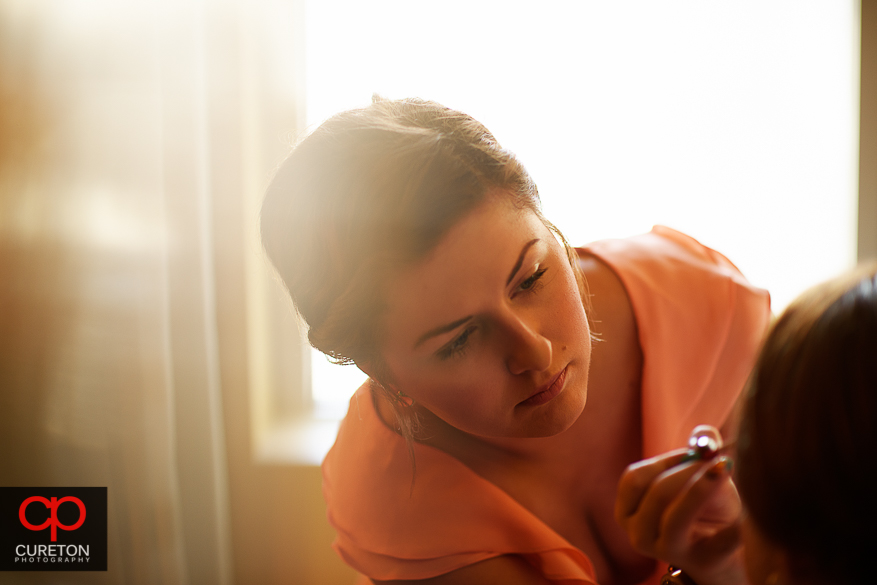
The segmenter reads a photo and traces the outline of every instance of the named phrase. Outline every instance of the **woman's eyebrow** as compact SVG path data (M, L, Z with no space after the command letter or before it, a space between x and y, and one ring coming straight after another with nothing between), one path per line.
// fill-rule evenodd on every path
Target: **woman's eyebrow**
M525 257L526 253L530 247L540 241L540 238L535 239L531 240L525 244L507 280L506 286L511 282L521 266Z
M461 325L472 319L472 314L461 319L435 328L427 332L418 339L413 347L415 349L427 340L443 333L454 330ZM507 280L506 285L510 283L521 266L528 250L535 244L540 241L539 237L527 242L523 247L513 267Z
M414 346L415 349L428 339L452 330L456 328L470 320L472 317L471 315L448 324L440 326L427 332L418 339Z

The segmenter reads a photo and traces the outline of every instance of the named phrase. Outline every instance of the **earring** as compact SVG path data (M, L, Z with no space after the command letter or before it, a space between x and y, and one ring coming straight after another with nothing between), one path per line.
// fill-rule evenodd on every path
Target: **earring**
M413 399L400 391L397 390L395 396L396 402L403 405L407 407L411 407L414 403Z

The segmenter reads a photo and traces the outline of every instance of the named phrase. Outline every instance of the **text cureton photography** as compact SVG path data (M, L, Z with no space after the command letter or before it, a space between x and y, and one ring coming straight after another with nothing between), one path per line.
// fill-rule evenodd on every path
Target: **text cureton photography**
M107 487L1 487L0 492L0 571L107 571Z

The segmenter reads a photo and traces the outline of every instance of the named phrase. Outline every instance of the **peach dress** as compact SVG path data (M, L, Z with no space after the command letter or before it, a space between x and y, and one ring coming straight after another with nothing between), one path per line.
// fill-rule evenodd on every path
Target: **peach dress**
M555 584L597 583L589 558L502 490L441 450L422 444L415 444L416 480L412 485L411 461L405 441L383 424L376 412L366 384L355 393L335 444L323 463L323 489L330 522L337 532L334 548L344 561L364 575L379 579L425 579L500 555L513 554L523 557ZM635 314L643 357L642 392L643 458L685 445L689 431L698 424L723 424L747 378L770 317L768 292L751 286L727 258L671 228L656 226L650 233L625 239L600 241L583 249L610 265L625 286ZM656 582L658 573L646 582Z

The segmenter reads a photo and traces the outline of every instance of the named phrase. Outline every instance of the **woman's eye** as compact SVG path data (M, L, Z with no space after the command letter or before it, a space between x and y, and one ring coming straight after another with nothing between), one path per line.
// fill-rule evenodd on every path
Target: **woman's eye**
M532 290L535 285L537 284L540 279L546 272L547 268L541 268L523 282L521 284L519 287L520 290Z
M467 343L470 335L475 331L475 327L468 327L449 343L441 349L439 351L439 357L445 359L459 355L463 353L467 347Z

